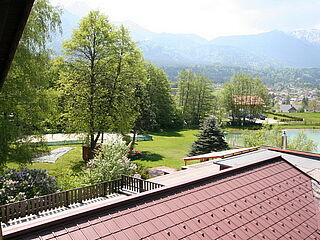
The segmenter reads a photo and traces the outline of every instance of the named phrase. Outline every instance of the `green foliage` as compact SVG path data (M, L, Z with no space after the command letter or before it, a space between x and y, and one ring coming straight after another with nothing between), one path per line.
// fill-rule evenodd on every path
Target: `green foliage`
M207 79L204 75L200 74L196 74L189 70L184 70L179 73L178 90L178 105L181 110L183 120L187 126L199 126L201 120L212 110L213 102L213 85L211 80Z
M245 116L250 115L257 117L264 112L268 103L268 92L266 88L258 78L252 78L249 76L242 73L236 73L231 79L231 81L224 84L222 94L222 99L223 105L227 112L229 112L232 118L232 122L235 122L245 124Z
M11 169L3 174L0 178L0 205L8 203L22 200L31 198L56 192L58 188L53 177L49 177L46 171L41 169L40 170L32 169L20 169L22 170Z
M137 170L137 166L131 162L127 157L129 150L129 148L125 142L120 135L116 135L111 139L107 142L101 145L101 149L97 153L95 158L89 162L87 171L85 170L83 178L85 183L89 184L100 183L98 182L108 181L120 178L122 174L127 175L131 175L135 174Z
M149 179L150 177L149 173L148 168L141 164L137 163L135 163L137 166L137 172L141 177L143 179Z
M282 147L282 131L278 129L260 129L262 130L248 131L244 134L244 146L247 147L254 147L258 146L265 145L276 147Z
M317 149L317 143L310 139L309 140L306 134L302 132L299 132L297 136L293 139L288 141L288 147L286 148L290 149L304 151L311 152Z
M63 170L63 174L62 174L58 177L56 179L57 184L61 190L68 190L78 188L84 186L84 185L82 182L81 174L82 172L79 173L79 172L72 171L71 169L61 169L62 172Z
M144 73L142 56L130 38L127 30L123 27L117 28L111 24L106 16L97 11L92 11L80 21L79 28L74 30L72 38L64 43L66 57L65 61L66 65L65 69L60 73L60 83L62 94L62 101L65 107L65 111L64 118L68 120L69 126L72 131L87 133L90 137L90 145L93 150L101 132L107 131L126 132L132 127L137 115L135 108L135 89L137 82L144 81ZM94 133L98 133L95 139Z
M46 47L46 43L50 40L50 33L59 29L60 20L59 16L60 10L50 5L48 0L36 0L34 6L17 50L9 73L3 88L0 93L0 169L7 161L17 161L25 163L31 160L32 154L36 149L25 139L27 135L40 133L43 128L43 122L51 108L50 76L47 74L50 66L49 55L49 51Z
M149 130L170 129L182 126L180 125L179 119L178 112L176 108L170 88L170 85L166 75L163 70L147 62L145 65L147 76L147 81L145 85L144 95L142 95L141 100L142 106L141 108L142 112L140 120L141 130Z
M202 73L208 78L214 80L215 83L223 83L228 82L233 75L239 72L241 72L251 76L260 78L265 85L272 86L276 85L285 87L289 84L298 87L303 87L320 88L320 82L319 84L320 74L320 68L304 68L300 69L296 68L284 68L276 67L278 68L268 66L264 67L247 67L207 65L200 65L192 66L180 65L176 66L162 65L161 69L162 68L169 76L170 81L176 82L179 74L183 69L188 68L197 73Z
M208 153L216 151L220 151L228 149L228 145L226 141L225 140L224 135L221 129L217 126L217 122L215 117L211 116L207 118L206 118L203 123L200 130L200 134L195 135L199 138L192 144L191 150L188 155L190 156L194 156Z
M245 147L252 147L264 145L281 148L282 146L282 131L278 129L260 129L262 130L248 131L248 132L244 134L244 143ZM310 152L315 150L317 146L317 145L313 140L309 139L308 138L303 132L299 132L297 137L296 137L292 139L288 139L287 148L293 150L305 151Z

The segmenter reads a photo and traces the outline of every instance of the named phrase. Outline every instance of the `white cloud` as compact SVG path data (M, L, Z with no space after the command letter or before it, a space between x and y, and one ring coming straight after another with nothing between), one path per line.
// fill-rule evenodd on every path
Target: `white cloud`
M119 21L130 20L152 31L158 32L181 33L194 33L208 38L212 38L223 35L249 34L276 29L283 30L289 30L297 28L309 28L320 24L319 17L320 1L314 0L207 0L163 0L159 1L141 0L92 0L88 1L74 0L50 0L54 4L59 4L64 6L69 10L79 15L83 15L92 9L99 9L108 15L112 21Z

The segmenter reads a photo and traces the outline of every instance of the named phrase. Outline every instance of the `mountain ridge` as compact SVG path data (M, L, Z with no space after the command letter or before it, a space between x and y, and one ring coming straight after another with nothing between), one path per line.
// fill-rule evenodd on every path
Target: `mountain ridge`
M298 30L287 32L276 30L268 32L256 34L228 36L223 36L210 40L201 37L195 34L183 34L157 33L146 29L131 21L126 21L122 22L113 22L118 25L122 24L128 28L134 41L136 41L138 46L142 51L146 60L158 65L221 65L245 67L262 67L266 66L279 67L290 67L299 68L320 67L320 30L316 29L308 30ZM76 15L64 10L62 17L63 36L59 37L54 37L54 42L50 45L55 50L57 54L61 54L61 42L71 37L72 28L76 27L80 18Z

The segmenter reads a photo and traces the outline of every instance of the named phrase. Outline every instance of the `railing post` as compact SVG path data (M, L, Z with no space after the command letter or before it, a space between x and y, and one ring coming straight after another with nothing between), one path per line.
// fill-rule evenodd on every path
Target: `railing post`
M64 205L65 207L69 207L69 196L68 192L70 191L66 191L65 194L65 201Z
M121 191L124 187L125 179L124 181L125 176L123 175L121 175L120 189Z
M143 185L143 180L142 179L138 179L139 183L139 193L144 192Z
M2 227L1 221L0 223L0 240L3 240L3 236Z
M107 189L106 184L108 183L104 182L103 183L103 196L105 197L107 195L107 191L106 193Z

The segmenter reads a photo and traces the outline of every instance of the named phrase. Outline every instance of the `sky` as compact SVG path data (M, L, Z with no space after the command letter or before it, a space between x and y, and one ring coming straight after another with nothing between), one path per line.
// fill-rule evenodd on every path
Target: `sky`
M299 29L320 29L320 0L51 0L51 4L61 6L75 14L82 16L86 15L90 10L99 10L108 15L111 21L125 21L129 20L151 31L156 32L195 34L199 35L207 39L212 39L219 36L242 35L259 33L274 30L289 31Z

